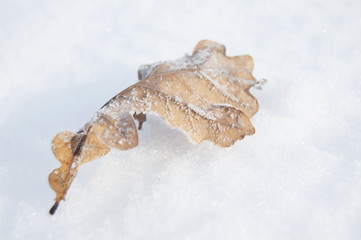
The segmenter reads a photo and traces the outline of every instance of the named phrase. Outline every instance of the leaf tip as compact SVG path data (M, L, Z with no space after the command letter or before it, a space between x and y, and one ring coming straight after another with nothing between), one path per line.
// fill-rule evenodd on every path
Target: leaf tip
M202 40L200 41L199 41L194 49L193 54L198 51L204 49L210 49L214 51L218 52L224 55L225 55L226 51L226 50L225 46L216 42L215 42L208 40Z

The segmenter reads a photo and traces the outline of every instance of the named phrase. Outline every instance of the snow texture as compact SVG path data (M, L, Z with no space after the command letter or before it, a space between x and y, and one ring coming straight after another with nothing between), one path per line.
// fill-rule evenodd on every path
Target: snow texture
M352 0L258 1L154 1L150 0L60 1L0 1L0 239L361 239L361 14L361 2ZM182 133L168 127L159 117L150 116L139 135L139 146L126 151L111 151L107 156L82 166L67 196L54 217L47 214L55 196L46 179L51 170L59 166L51 151L51 140L60 130L78 131L100 107L114 95L137 81L137 70L140 65L190 54L193 47L200 39L209 39L224 44L228 55L250 54L255 61L254 75L257 79L266 78L268 82L261 91L251 90L260 102L260 111L251 119L257 133L237 143L231 147L223 149L206 142L194 146Z

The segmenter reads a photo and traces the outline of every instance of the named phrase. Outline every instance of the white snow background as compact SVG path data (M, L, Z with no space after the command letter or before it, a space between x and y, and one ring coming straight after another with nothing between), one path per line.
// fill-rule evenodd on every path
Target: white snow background
M356 0L254 1L198 1L194 0L164 1L99 0L27 1L0 0L0 239L361 239L361 2ZM167 126L160 118L150 117L140 134L140 143L138 147L123 152L114 150L106 156L83 166L67 195L67 201L61 203L56 214L51 217L48 212L56 196L47 183L48 174L60 165L50 150L51 139L59 132L65 130L78 131L104 103L119 92L137 81L137 70L140 65L178 58L191 53L197 42L203 39L209 39L225 44L229 56L248 54L253 56L255 63L254 76L259 79L266 78L268 82L261 91L253 89L252 93L259 99L260 111L251 119L256 129L256 134L248 137L229 148L222 149L208 142L195 146L181 133Z

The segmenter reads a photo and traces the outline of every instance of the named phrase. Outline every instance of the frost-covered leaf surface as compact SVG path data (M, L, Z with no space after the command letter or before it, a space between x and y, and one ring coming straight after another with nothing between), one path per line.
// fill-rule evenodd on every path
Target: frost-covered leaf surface
M226 1L190 2L114 1L64 1L60 4L38 1L20 4L16 1L2 1L0 9L0 110L0 234L2 239L267 239L360 239L361 201L360 123L361 119L361 45L361 7L359 1L310 1L294 2L277 0L244 2ZM59 165L54 159L49 143L56 133L66 129L75 132L109 98L133 83L137 79L136 72L140 64L181 56L199 40L207 38L224 43L229 53L252 55L255 62L254 77L269 79L264 89L252 92L259 101L260 109L251 120L258 133L235 144L230 148L223 149L206 142L193 146L182 133L172 129L158 117L150 116L138 137L142 145L126 151L112 151L100 161L93 161L83 166L69 193L67 200L53 217L48 215L49 204L54 198L46 180L48 173Z
M186 133L194 143L199 143L206 139L221 147L230 147L235 141L243 139L245 135L252 135L255 131L249 119L258 111L258 103L248 90L257 83L252 75L253 61L251 57L247 55L231 57L225 55L225 46L209 40L202 40L196 46L192 55L187 55L180 59L142 66L138 71L138 76L141 81L131 86L118 94L105 104L90 124L94 125L104 122L108 119L117 119L120 125L118 129L136 128L132 124L123 125L122 115L127 114L131 119L132 113L151 113L159 115L170 125ZM113 138L112 136L103 138L103 142L106 143ZM125 149L120 142L118 149ZM125 142L133 139L129 137L124 139ZM134 139L138 137L134 134ZM128 131L137 131L131 129Z
M60 168L53 170L49 176L49 184L56 194L55 203L49 213L54 214L61 200L65 200L65 196L77 174L80 166L106 154L113 148L120 150L126 150L138 146L138 131L146 120L146 114L156 114L162 118L171 126L181 130L194 142L198 144L206 139L221 147L230 147L236 140L241 140L247 135L252 135L255 131L249 119L258 111L258 101L248 92L257 82L252 75L253 61L249 55L230 57L225 56L225 46L209 40L202 40L196 46L192 55L173 61L167 61L140 67L138 71L139 82L122 91L102 106L95 116L80 130L75 133L64 131L56 135L52 141L52 151L61 164ZM135 122L136 118L139 124L137 129ZM210 72L211 76L207 76L205 72Z

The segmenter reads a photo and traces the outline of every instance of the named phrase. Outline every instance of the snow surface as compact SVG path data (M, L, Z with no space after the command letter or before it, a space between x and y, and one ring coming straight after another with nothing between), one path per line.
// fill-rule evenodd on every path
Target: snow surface
M131 0L79 1L23 1L1 0L0 6L0 239L361 239L361 9L361 2L356 0L254 1L197 1L193 0L171 1ZM137 70L140 65L177 58L191 53L194 46L200 39L209 39L225 44L229 55L251 54L255 61L254 76L259 79L267 78L268 82L261 91L252 91L259 100L260 110L252 119L257 133L224 150L207 142L197 145L190 143L182 133L172 129L157 117L151 116L140 133L140 145L125 152L115 151L82 167L67 196L67 202L62 202L55 216L47 214L55 196L47 181L48 174L59 165L50 150L51 140L58 132L65 130L78 131L109 98L137 81Z

